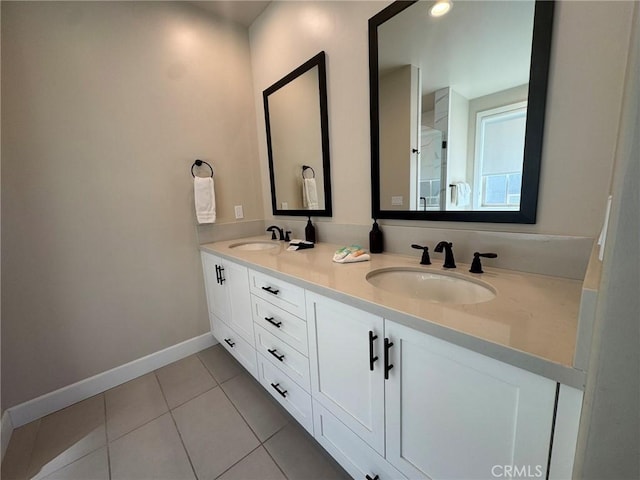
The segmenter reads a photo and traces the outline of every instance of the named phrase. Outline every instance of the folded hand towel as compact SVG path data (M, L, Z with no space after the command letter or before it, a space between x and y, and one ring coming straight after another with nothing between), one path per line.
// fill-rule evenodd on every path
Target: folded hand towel
M352 246L342 248L336 251L333 257L333 261L337 263L352 263L366 261L370 260L370 255L363 250L361 246L357 245L350 245Z
M216 219L214 184L212 177L196 177L194 179L194 193L196 214L198 223L214 223Z
M315 178L303 178L303 205L305 209L315 210L319 209L317 189Z

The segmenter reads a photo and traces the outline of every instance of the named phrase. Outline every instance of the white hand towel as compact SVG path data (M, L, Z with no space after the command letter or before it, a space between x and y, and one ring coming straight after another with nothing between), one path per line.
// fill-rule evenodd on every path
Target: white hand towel
M471 192L471 188L469 184L465 182L457 182L455 190L457 194L455 200L455 204L458 206L468 206L470 202Z
M304 208L311 210L319 209L317 189L315 178L303 178L303 204Z
M196 214L198 223L214 223L216 219L216 212L214 186L213 177L195 177L194 179L194 193Z

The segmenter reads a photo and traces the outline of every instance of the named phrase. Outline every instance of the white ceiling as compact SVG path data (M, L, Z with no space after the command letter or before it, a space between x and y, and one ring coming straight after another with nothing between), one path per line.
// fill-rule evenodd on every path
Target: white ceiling
M424 95L448 86L469 99L528 83L533 19L534 1L454 1L452 10L443 17L435 18L428 16L428 8L435 2L426 0L411 6L379 27L379 67L382 72L404 65L411 64L421 68Z
M190 3L213 13L218 16L239 24L245 27L249 27L258 16L264 11L271 1L237 0L212 0L208 1L191 1Z

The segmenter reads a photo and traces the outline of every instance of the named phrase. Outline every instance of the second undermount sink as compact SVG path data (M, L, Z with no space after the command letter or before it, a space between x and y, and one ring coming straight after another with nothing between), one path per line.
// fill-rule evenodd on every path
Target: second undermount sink
M435 303L460 304L471 304L485 302L495 298L496 292L494 288L487 283L452 272L437 272L416 267L392 267L374 270L367 274L366 280L375 287L407 297Z
M238 250L249 251L257 251L268 250L278 248L280 244L275 242L259 241L255 241L251 242L243 242L229 245L229 248Z

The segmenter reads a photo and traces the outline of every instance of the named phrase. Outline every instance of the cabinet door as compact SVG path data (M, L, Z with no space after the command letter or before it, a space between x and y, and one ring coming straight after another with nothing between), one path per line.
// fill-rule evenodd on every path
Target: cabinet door
M385 334L394 344L390 352L390 361L394 366L386 383L386 415L387 459L409 478L452 479L483 479L505 476L505 472L526 471L528 476L544 478L546 473L556 389L556 383L550 380L451 344L389 321L385 321Z
M225 261L223 264L223 269L221 273L223 281L226 285L228 290L228 297L230 313L228 323L228 325L246 340L250 345L255 346L250 292L249 285L248 269L244 267L231 262Z
M201 254L202 260L210 322L213 332L214 321L212 315L228 323L230 314L227 290L225 283L221 282L219 270L223 263L221 259L213 255L204 252Z
M383 319L379 317L312 293L307 292L308 332L313 397L364 440L377 452L384 456L384 377L382 356L383 330ZM378 357L371 370L369 332L378 337L371 342L373 357Z

